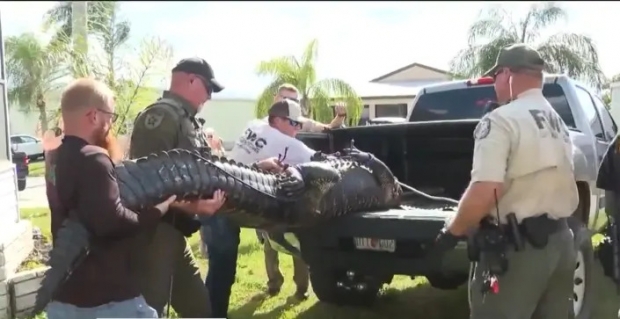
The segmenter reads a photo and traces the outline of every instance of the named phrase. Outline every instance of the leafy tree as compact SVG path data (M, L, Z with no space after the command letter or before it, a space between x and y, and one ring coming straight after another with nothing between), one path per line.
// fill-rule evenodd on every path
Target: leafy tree
M117 1L89 1L86 8L87 12L87 25L88 34L93 35L102 46L105 56L101 59L97 59L97 62L102 62L104 66L93 64L93 61L77 61L80 59L75 58L77 65L81 65L82 71L75 74L77 77L82 73L90 74L105 72L105 81L111 88L115 85L114 81L116 72L115 58L119 48L129 39L131 28L129 21L119 19L120 5ZM44 25L46 30L53 26L57 26L57 32L53 41L60 38L70 38L73 36L72 15L73 10L72 1L63 1L51 9L46 13Z
M89 33L93 35L108 33L110 28L110 21L116 20L109 17L115 17L119 9L119 4L115 1L87 1L87 24ZM73 35L72 13L73 9L72 5L73 1L60 1L56 6L46 12L44 19L44 30L46 31L53 27L56 27L57 37L63 38L64 36L71 38ZM121 22L126 29L118 35L129 33L129 24L126 22Z
M27 113L35 110L39 112L39 118L43 133L48 129L48 107L46 99L48 93L58 90L65 84L64 79L71 75L70 56L66 47L59 42L49 43L43 43L31 33L25 33L18 36L8 37L5 42L6 54L6 68L8 84L8 98L11 107L19 106L20 110Z
M156 37L144 39L141 43L138 52L132 58L123 60L119 59L115 61L115 66L123 69L123 72L119 72L116 76L113 87L116 94L116 113L119 115L114 128L117 134L125 134L129 131L138 112L148 105L156 100L160 93L155 87L159 86L156 79L162 79L170 71L173 54L173 50L170 44Z
M541 53L547 64L546 71L552 73L565 73L572 77L581 79L599 88L605 83L605 78L601 71L597 49L590 37L574 33L559 33L544 39L540 38L541 31L559 20L567 17L567 12L553 2L548 2L541 4L533 4L525 16L514 23L511 14L503 9L495 8L482 12L481 18L469 28L469 46L461 51L451 62L451 69L453 73L469 77L479 76L492 67L495 63L498 54L503 47L516 43L526 43L532 45Z
M258 66L257 73L262 76L271 76L273 79L260 96L256 108L256 116L260 118L267 115L268 108L272 105L274 96L278 87L285 83L289 83L297 87L300 92L301 106L305 115L318 121L329 122L333 117L331 106L336 101L345 101L347 105L350 124L358 122L361 111L362 103L352 87L343 80L334 78L317 80L315 64L318 52L318 42L314 39L306 47L300 59L294 56L284 56L261 62Z

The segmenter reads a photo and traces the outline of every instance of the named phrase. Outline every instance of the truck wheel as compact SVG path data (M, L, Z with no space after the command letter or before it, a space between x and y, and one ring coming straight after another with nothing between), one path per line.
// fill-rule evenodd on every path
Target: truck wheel
M580 220L574 218L569 218L569 225L573 232L574 236L575 247L578 248L573 283L573 307L575 319L590 319L593 308L593 298L594 294L592 278L592 270L594 266L594 250L592 244L590 233Z
M24 179L22 180L18 180L18 191L23 191L26 187L26 180Z
M350 272L326 268L315 265L310 267L310 279L313 291L320 301L338 305L359 306L371 306L376 299L383 282L369 276L364 276L354 275Z
M468 278L468 274L463 274L445 275L440 273L438 274L431 274L426 276L427 279L432 287L439 289L448 290L452 290L457 288L467 282Z

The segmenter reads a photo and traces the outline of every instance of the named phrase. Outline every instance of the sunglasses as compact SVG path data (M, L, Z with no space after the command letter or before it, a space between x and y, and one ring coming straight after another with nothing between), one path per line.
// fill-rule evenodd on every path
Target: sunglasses
M199 75L195 75L196 77L200 79L200 80L203 84L206 90L206 91L209 96L212 96L213 92L213 89L211 85L210 81L209 81L205 78Z
M291 119L288 119L289 122L291 126L295 127L296 128L300 128L302 127L302 123Z
M118 118L118 114L101 109L96 109L100 112L108 115L111 116L111 120L114 124Z

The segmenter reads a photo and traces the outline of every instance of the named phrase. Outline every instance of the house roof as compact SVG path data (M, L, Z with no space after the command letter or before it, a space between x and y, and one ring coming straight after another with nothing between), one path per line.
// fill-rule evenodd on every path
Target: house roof
M451 73L447 71L428 66L423 64L417 63L413 63L406 66L405 66L393 71L371 80L370 82L378 82L382 80L404 71L415 67L422 68L435 72L446 75L451 75Z

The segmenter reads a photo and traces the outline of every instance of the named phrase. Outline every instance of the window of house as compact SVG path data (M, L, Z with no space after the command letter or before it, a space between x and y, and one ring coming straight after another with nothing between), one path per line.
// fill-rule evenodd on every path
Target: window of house
M401 117L405 118L407 114L407 106L406 102L401 104L375 104L375 117Z

